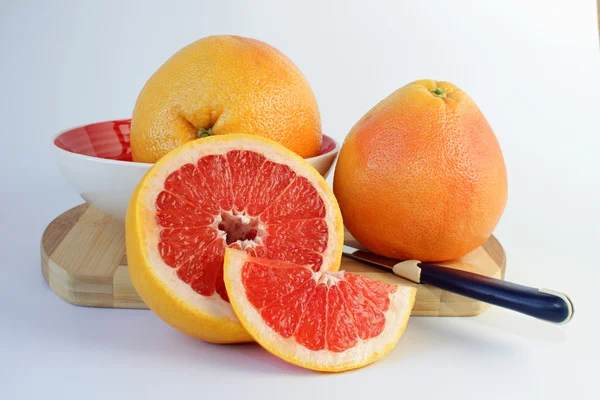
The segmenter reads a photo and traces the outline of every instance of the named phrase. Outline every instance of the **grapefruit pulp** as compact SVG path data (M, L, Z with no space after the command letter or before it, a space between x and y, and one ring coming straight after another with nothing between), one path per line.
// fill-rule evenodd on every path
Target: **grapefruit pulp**
M225 248L236 249L252 256L297 263L313 271L338 270L343 246L343 227L340 213L335 197L319 173L295 153L270 140L245 134L233 134L203 138L183 145L159 160L141 181L131 199L127 214L126 237L129 270L133 284L142 299L163 320L184 333L203 340L218 343L252 341L251 337L239 322L231 307L223 279L223 261Z
M357 275L347 274L342 271L316 271L307 265L299 265L283 261L261 259L239 250L225 249L224 278L234 311L243 325L259 344L270 352L287 361L309 369L332 372L349 370L367 365L386 355L397 343L406 327L417 291L413 287L392 285Z

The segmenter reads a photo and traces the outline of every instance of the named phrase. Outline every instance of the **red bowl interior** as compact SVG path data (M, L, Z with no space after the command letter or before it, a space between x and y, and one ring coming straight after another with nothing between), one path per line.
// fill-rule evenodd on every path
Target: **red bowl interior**
M64 132L55 138L54 143L57 147L70 152L83 155L107 159L126 161L132 161L130 142L130 129L131 119L108 121L88 125L72 129ZM325 154L335 149L335 143L330 137L323 135L322 146L319 155Z

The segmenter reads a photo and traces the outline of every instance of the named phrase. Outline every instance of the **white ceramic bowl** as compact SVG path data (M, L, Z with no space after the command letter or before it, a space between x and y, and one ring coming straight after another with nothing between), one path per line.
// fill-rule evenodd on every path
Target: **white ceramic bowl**
M106 213L124 220L130 197L141 179L153 164L132 162L129 142L130 120L117 120L96 123L78 127L61 132L53 138L51 146L55 155L57 164L62 173L71 185L85 201ZM324 134L321 155L306 159L322 176L327 176L339 151L339 145L332 139Z

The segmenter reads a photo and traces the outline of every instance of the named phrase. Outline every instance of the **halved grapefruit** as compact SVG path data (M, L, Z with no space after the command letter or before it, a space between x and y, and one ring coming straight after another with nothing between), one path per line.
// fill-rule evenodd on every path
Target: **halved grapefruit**
M131 199L127 214L126 229L126 242L129 270L133 285L144 302L163 320L184 333L209 342L222 343L253 341L251 337L237 319L231 307L223 280L223 261L225 248L237 249L253 256L302 264L314 271L339 269L344 234L341 215L333 193L319 173L300 157L273 141L255 136L240 134L231 134L200 139L181 146L160 159L141 181Z
M309 266L295 264L283 261L260 259L235 249L227 249L225 253L224 278L232 306L241 323L260 345L273 354L291 363L310 369L329 372L350 370L367 365L381 358L394 348L405 329L414 303L416 289L408 286L391 285L362 276L329 271L316 271Z

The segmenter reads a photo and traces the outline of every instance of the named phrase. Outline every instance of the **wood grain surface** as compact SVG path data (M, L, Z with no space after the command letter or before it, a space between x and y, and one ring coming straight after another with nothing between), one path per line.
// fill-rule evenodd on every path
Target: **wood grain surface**
M125 248L125 235L123 222L117 220L86 204L82 204L64 213L51 222L43 233L41 244L41 260L43 276L51 289L69 303L82 306L117 308L147 308L134 289L129 278ZM424 284L416 284L394 275L390 272L344 257L342 263L341 269L390 283L410 285L418 289L412 315L437 316L471 316L480 314L487 309L489 305ZM493 235L484 245L458 260L440 263L442 265L503 279L506 262L504 250ZM351 236L347 235L346 244L358 246Z

